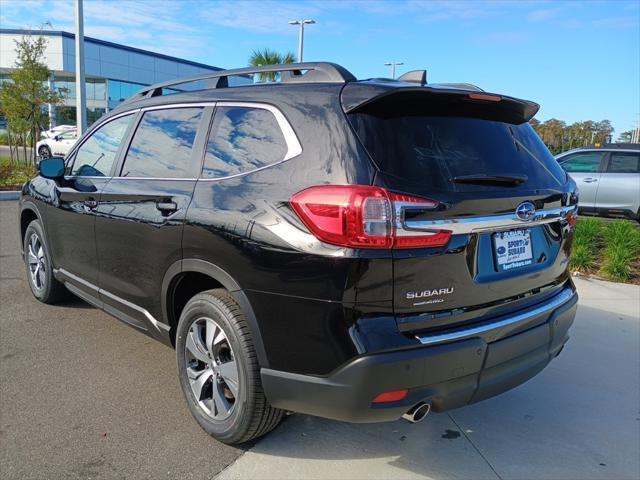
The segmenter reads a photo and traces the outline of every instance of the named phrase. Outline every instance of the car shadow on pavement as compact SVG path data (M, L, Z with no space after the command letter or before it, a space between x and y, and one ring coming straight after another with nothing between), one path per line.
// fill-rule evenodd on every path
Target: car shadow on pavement
M640 320L634 309L627 310L618 302L612 302L601 309L581 305L566 348L545 370L525 384L494 398L447 413L431 413L418 425L402 421L377 424L348 424L302 415L291 415L284 424L260 441L233 467L221 475L221 479L257 475L263 478L400 478L426 477L439 478L499 478L538 478L639 478L640 464L637 453L640 449L640 419L638 415L640 366L637 361L640 339ZM259 465L255 471L250 465Z

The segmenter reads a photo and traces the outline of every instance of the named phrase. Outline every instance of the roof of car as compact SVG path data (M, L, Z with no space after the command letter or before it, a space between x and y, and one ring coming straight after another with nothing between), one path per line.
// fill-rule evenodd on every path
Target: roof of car
M601 146L589 146L576 148L562 152L556 155L556 158L560 158L565 156L569 154L581 152L600 151L621 151L640 152L640 144L626 143L614 143L612 144L604 144Z
M533 102L497 94L486 93L477 86L467 83L444 83L430 84L426 82L426 70L417 70L406 73L397 79L377 78L359 80L344 67L330 62L306 62L302 63L253 67L212 72L202 75L159 83L145 87L117 107L113 112L119 112L149 104L157 105L179 101L200 101L203 97L203 92L216 92L218 97L232 97L225 93L234 89L237 93L267 89L271 92L283 91L272 88L277 85L281 86L306 85L310 87L324 85L333 85L341 89L341 101L345 112L352 112L376 101L387 101L388 95L420 95L437 101L445 98L456 101L463 100L491 104L486 108L498 108L504 111L505 118L514 123L522 123L528 121L539 110L539 105ZM281 82L257 83L231 86L230 78L265 73L279 73ZM179 86L195 82L199 85L197 90L183 90Z

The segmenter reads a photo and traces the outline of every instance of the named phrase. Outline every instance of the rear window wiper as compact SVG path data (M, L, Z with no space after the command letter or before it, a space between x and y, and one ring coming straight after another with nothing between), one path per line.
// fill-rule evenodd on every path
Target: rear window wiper
M518 186L527 181L529 176L525 175L518 175L512 174L498 175L476 174L469 175L457 176L452 179L454 183L465 184L476 184L502 186Z

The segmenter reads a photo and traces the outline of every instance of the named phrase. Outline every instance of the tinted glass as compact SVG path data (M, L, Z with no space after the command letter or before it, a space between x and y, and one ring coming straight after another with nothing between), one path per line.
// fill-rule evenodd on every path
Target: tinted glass
M529 124L516 125L480 119L438 116L375 116L371 114L358 113L349 115L353 126L373 160L384 172L413 182L417 182L434 191L475 191L505 188L499 186L483 184L465 184L453 182L454 177L472 175L517 175L529 178L521 186L510 190L538 188L554 188L566 181L566 175Z
M609 166L607 171L611 173L640 173L640 154L636 153L616 152L612 152Z
M603 152L587 152L589 153L576 154L571 156L565 160L561 160L561 165L567 172L574 173L596 173L600 171L601 160L603 155Z
M105 176L109 175L121 142L134 115L128 115L114 120L98 128L82 145L78 150L75 158L71 174L79 176Z
M262 109L241 107L218 107L216 111L207 146L202 177L207 178L223 177L251 171L283 160L287 152L287 146L284 136L274 115L270 111Z
M75 139L77 136L76 132L74 131L70 132L66 132L58 135L61 139L69 140L70 139Z
M125 159L121 176L138 177L175 178L195 178L199 169L199 163L192 158L192 149L196 134L202 115L202 108L177 108L173 109L146 111L135 133Z

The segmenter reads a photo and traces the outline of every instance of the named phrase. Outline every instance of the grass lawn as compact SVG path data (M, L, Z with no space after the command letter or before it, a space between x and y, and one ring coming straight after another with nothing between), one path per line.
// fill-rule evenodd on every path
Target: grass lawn
M34 166L23 163L16 164L12 164L9 157L0 156L0 190L20 190L21 186L29 179L36 175L36 170Z
M576 226L570 269L588 274L594 274L611 281L640 284L640 229L635 221L623 220L605 221L595 218L580 218Z

